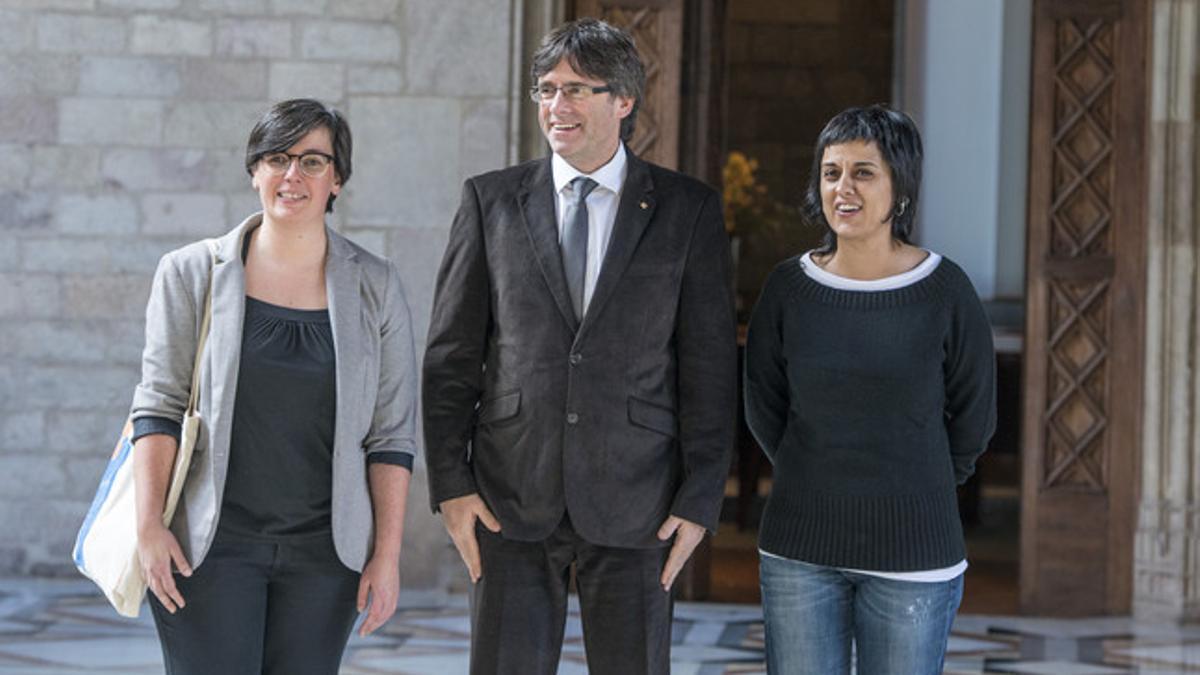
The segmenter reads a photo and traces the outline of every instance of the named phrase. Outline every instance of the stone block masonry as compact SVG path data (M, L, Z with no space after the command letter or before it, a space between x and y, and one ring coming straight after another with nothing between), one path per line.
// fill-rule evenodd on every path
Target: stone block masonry
M245 142L254 121L272 102L289 97L316 97L346 112L355 135L354 173L328 222L399 265L408 290L419 349L423 345L436 271L464 177L506 164L512 80L510 2L464 0L0 0L0 385L0 537L4 542L0 574L74 574L67 553L139 378L144 308L153 271L161 254L195 239L222 234L255 209L258 202L244 166ZM438 520L428 512L423 487L415 485L409 508L404 575L406 587L435 587L459 564Z

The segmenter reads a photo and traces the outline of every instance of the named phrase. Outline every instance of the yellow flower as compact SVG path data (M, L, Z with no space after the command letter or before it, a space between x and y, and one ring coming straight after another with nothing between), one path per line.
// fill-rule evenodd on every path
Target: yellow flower
M756 183L755 173L759 165L756 159L750 158L738 151L731 151L722 170L725 224L728 232L734 232L737 227L739 215L758 215L761 211L761 202L766 194L766 188Z

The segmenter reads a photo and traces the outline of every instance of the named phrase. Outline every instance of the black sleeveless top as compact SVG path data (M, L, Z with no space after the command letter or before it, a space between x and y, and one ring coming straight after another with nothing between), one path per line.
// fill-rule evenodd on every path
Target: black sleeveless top
M336 405L335 352L328 310L299 310L270 304L247 296L228 468L219 526L220 530L245 536L285 536L313 534L331 530L332 457Z

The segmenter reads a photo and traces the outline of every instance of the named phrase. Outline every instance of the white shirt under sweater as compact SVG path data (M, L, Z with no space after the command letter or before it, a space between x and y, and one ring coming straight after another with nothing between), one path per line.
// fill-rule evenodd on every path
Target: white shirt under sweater
M893 290L913 284L928 276L936 269L941 260L941 255L929 251L926 259L912 269L899 274L874 280L859 280L843 277L827 271L813 262L809 251L800 258L799 264L808 277L820 284L841 290L871 292ZM933 583L949 581L960 575L969 567L965 559L954 565L943 568L910 572L887 572L841 568L844 571L901 581ZM760 555L786 559L760 550Z
M587 176L599 185L590 192L586 199L588 211L588 235L583 305L585 314L591 299L611 236L617 212L620 196L627 171L626 151L623 143L619 143L615 154L606 164L589 174L582 173L557 154L552 155L551 164L556 206L556 218L560 245L562 240L564 215L569 204L571 190L570 181L579 176Z

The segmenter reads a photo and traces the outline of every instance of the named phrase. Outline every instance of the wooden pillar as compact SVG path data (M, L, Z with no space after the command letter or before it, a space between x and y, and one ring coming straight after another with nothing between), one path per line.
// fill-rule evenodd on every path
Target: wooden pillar
M1126 613L1130 610L1133 584L1133 550L1140 462L1145 281L1145 177L1147 16L1150 0L1035 0L1031 110L1023 435L1020 602L1023 613L1081 615Z

